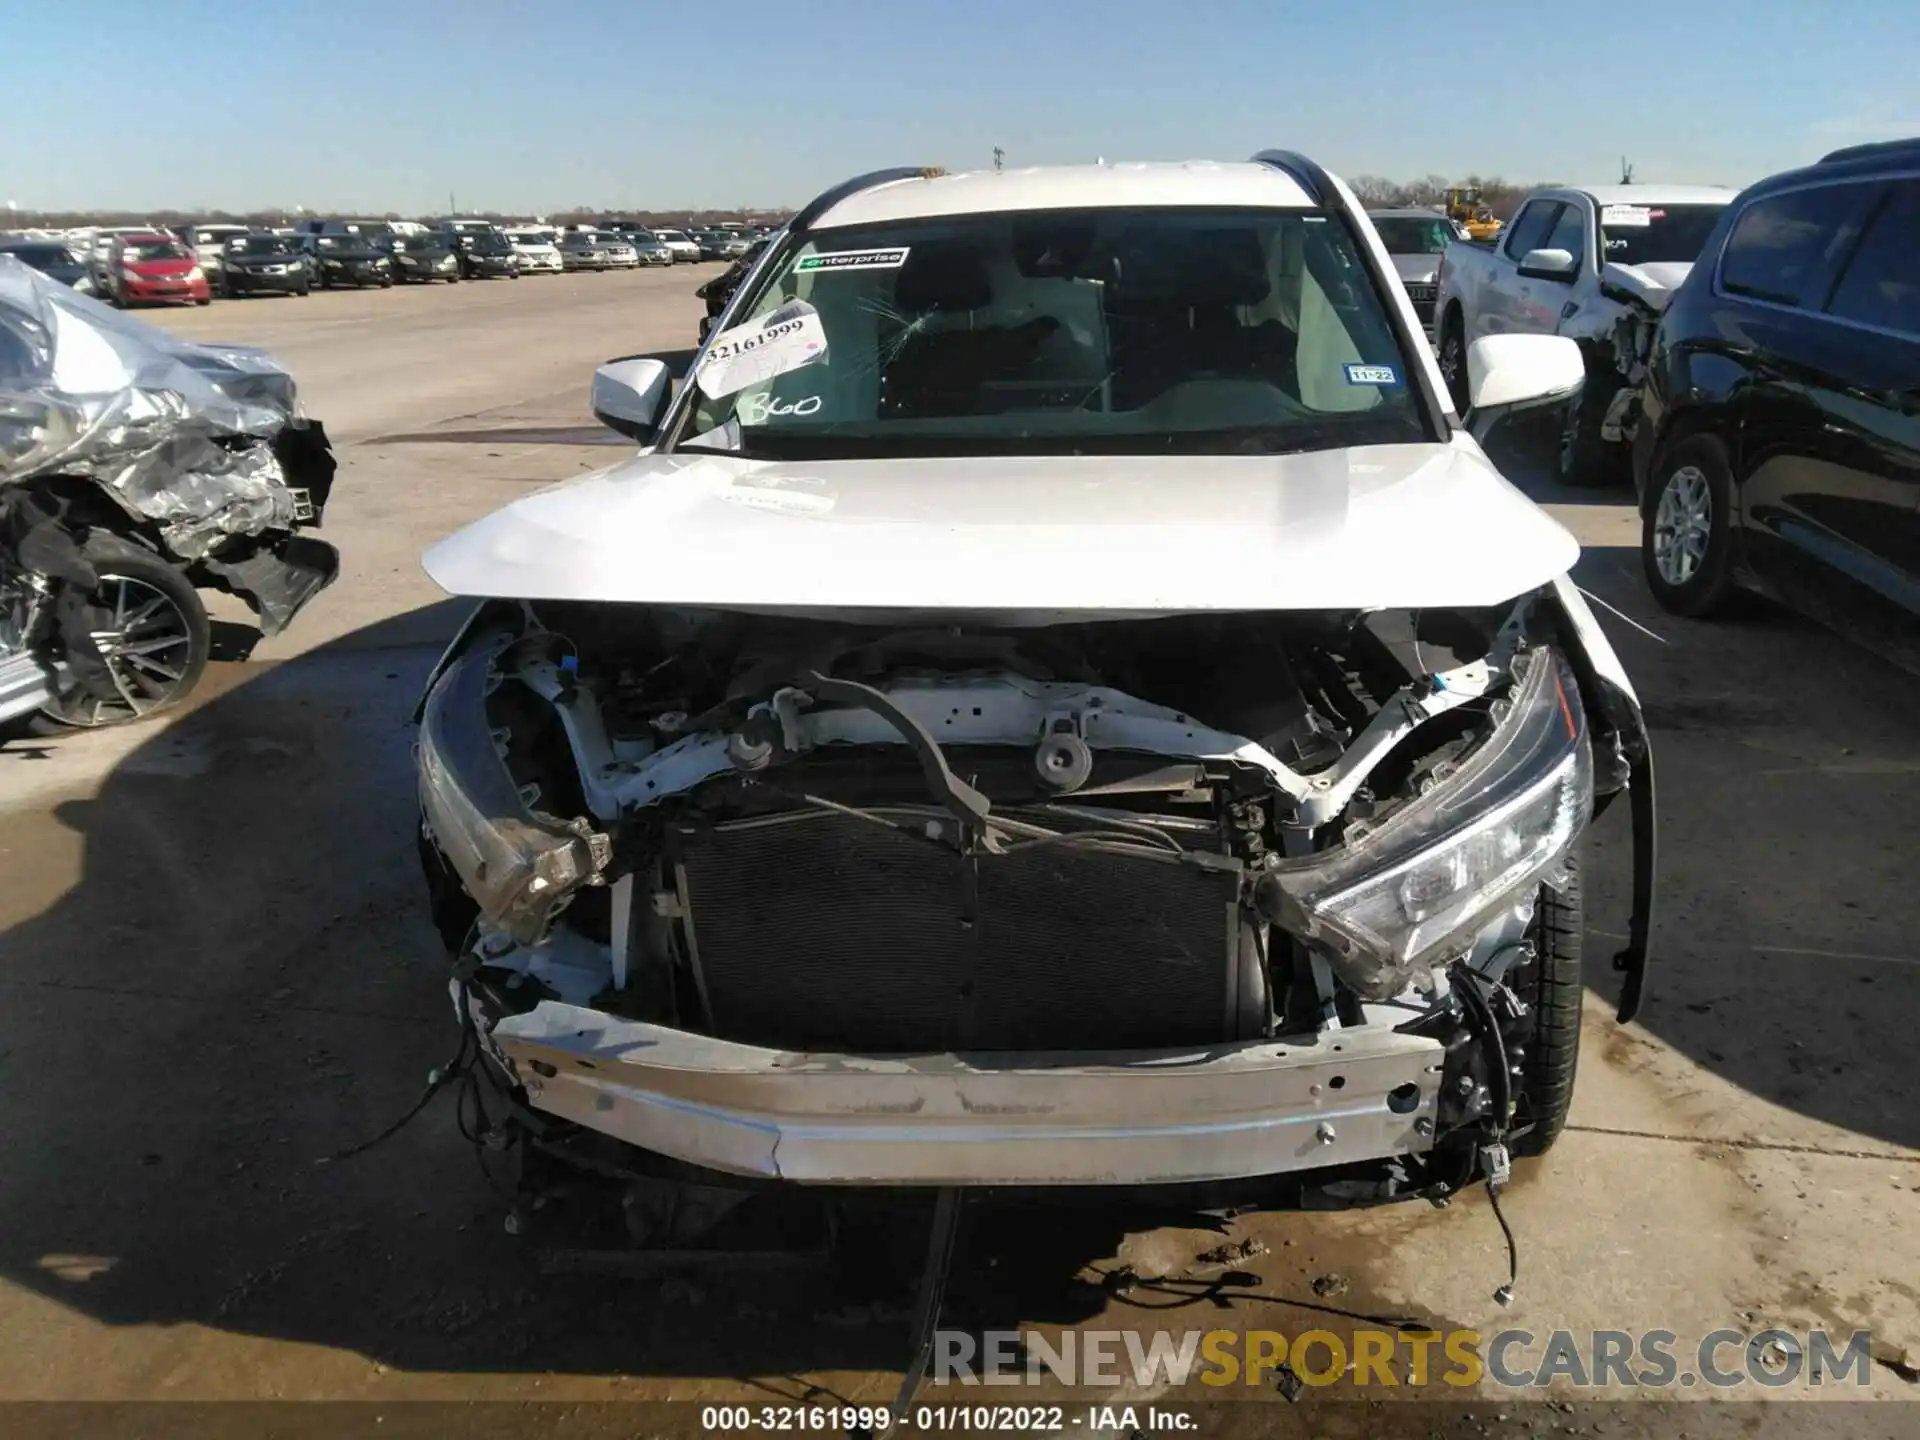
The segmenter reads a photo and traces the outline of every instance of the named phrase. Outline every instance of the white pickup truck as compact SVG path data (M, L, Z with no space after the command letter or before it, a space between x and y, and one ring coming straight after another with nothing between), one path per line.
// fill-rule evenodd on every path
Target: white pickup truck
M1466 347L1483 336L1502 334L1561 334L1577 341L1586 361L1587 383L1567 409L1556 466L1564 484L1602 485L1626 473L1625 416L1635 393L1628 383L1660 312L1683 280L1735 192L1727 188L1638 185L1547 189L1533 192L1491 244L1456 242L1442 256L1434 311L1439 363L1457 408L1465 409L1467 392Z

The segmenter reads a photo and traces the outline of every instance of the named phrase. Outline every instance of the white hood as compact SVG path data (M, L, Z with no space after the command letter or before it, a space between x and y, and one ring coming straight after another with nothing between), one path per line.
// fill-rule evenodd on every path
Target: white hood
M652 455L527 496L433 546L423 560L429 576L448 592L463 596L698 605L753 610L927 610L1041 617L1059 612L1129 614L1206 610L1327 609L1494 605L1551 581L1572 567L1579 547L1570 534L1506 482L1463 436L1450 444L1396 445L1270 457L1005 457L770 463L715 456Z
M1602 282L1623 289L1645 303L1656 313L1663 313L1673 294L1686 279L1692 268L1692 262L1650 262L1637 265L1609 263L1603 267Z

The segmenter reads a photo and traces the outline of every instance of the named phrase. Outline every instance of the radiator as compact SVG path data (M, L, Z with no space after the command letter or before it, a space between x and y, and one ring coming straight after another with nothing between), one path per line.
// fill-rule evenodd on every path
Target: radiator
M810 811L678 831L677 842L692 951L718 1036L793 1049L905 1053L953 1050L1072 1050L1205 1044L1230 1038L1237 946L1239 873L1067 844L964 858L949 848L854 817Z

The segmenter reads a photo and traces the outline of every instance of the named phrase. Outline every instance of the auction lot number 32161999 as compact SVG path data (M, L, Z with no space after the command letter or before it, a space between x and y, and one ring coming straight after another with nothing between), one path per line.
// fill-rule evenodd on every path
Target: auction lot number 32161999
M1063 1405L954 1405L922 1404L895 1414L886 1406L706 1406L701 1410L701 1430L710 1432L799 1431L882 1435L890 1432L1061 1433L1068 1429L1119 1423L1125 1428L1184 1430L1192 1428L1190 1416L1178 1411L1154 1411L1150 1420L1128 1419L1113 1407L1089 1407L1086 1416L1071 1416Z

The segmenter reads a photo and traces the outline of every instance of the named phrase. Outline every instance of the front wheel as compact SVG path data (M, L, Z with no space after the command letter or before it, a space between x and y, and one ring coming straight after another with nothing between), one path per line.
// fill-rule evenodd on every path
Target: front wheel
M1556 475L1561 484L1578 488L1597 488L1618 482L1624 474L1624 446L1604 440L1600 430L1620 385L1598 381L1590 374L1576 397L1566 407L1556 452Z
M1463 326L1457 311L1450 313L1444 323L1437 357L1440 370L1456 413L1464 417L1470 406L1466 346Z
M1652 469L1643 519L1642 556L1644 572L1655 600L1668 611L1689 617L1705 617L1725 607L1733 591L1735 537L1731 522L1732 486L1730 467L1720 441L1708 435L1696 435L1659 457Z
M1531 1029L1516 1067L1520 1070L1516 1126L1525 1128L1513 1141L1512 1152L1519 1156L1537 1156L1550 1149L1563 1129L1574 1093L1581 1026L1583 910L1581 878L1575 856L1567 857L1567 880L1561 891L1542 885L1528 935L1534 954L1510 980L1513 989L1530 1008Z
M212 302L212 297L210 295L206 297L197 298L194 303L198 306L209 306Z
M128 723L171 709L187 697L204 671L210 651L210 622L197 592L180 571L147 549L110 533L96 530L79 547L98 575L98 585L87 599L88 623L106 669L98 685L67 694L43 709L50 718L71 726L93 728Z

